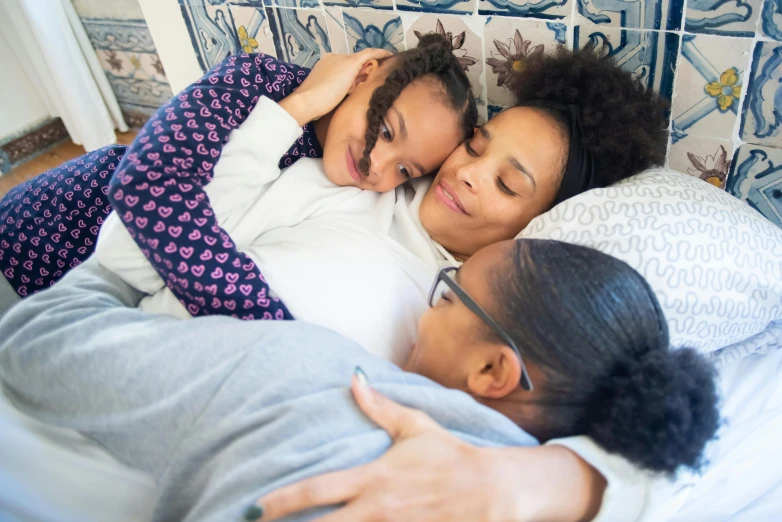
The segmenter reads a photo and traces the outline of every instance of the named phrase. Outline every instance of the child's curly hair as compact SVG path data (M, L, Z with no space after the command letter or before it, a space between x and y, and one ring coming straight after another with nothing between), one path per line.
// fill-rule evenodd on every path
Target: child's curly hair
M574 51L560 46L553 54L533 56L526 60L523 70L512 76L510 88L518 105L524 105L535 100L544 100L564 105L575 105L581 108L581 139L583 147L593 154L596 165L596 181L599 186L607 186L649 168L664 164L667 145L667 102L651 89L644 86L629 73L620 68L612 58L600 58L592 46ZM567 134L568 127L567 116L556 110L543 108L555 118Z
M470 82L451 50L450 43L443 36L436 34L428 34L421 37L417 47L398 54L384 83L373 92L367 113L368 125L365 137L366 146L358 166L360 171L365 174L370 170L370 154L377 141L379 129L386 114L405 87L417 79L431 75L439 82L443 90L443 97L451 108L460 116L459 123L463 139L469 138L477 122L477 111L476 102L471 90Z

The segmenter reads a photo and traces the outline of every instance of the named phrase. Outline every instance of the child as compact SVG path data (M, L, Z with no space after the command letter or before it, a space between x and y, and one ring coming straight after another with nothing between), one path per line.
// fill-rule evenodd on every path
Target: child
M144 170L166 164L161 175L192 168L191 179L200 193L200 183L209 181L220 156L220 148L232 130L246 119L259 100L283 100L308 78L309 70L279 62L267 56L232 56L161 109L129 149L119 146L107 147L67 163L12 190L0 203L0 269L19 295L24 296L53 284L66 270L77 265L92 253L99 228L111 210L107 183L125 156L124 181L131 172L145 178ZM371 49L350 57L326 56L320 69L346 60L369 65L356 89L349 85L350 95L336 110L304 115L300 101L319 94L317 109L340 100L312 83L286 108L304 124L303 133L278 163L281 168L289 166L302 157L323 157L335 182L375 190L389 190L407 178L426 174L419 167L436 168L449 152L471 132L477 115L467 79L443 42L428 38L421 48L400 54L398 58L385 60L390 53ZM369 168L369 152L389 147L405 129L398 128L397 136L392 135L391 115L385 113L408 83L425 74L437 78L429 88L444 91L441 105L453 107L453 137L439 140L444 151L438 156L425 149L427 161L407 156L397 147L384 156L400 159L394 176ZM204 200L203 192L195 199L167 202L175 218L193 210L186 205ZM394 81L386 85L377 79L386 62L402 62ZM138 164L138 152L149 152L155 142L157 158L150 167ZM348 169L346 150L352 153L355 169ZM200 230L210 230L215 224L212 218L208 225L194 224ZM156 140L164 130L170 133L166 142ZM123 214L127 214L136 196L130 196ZM203 96L220 95L203 104ZM309 118L324 116L313 125ZM367 105L372 107L367 122ZM175 164L173 150L179 153ZM141 204L134 211L143 212ZM166 264L155 265L166 270Z

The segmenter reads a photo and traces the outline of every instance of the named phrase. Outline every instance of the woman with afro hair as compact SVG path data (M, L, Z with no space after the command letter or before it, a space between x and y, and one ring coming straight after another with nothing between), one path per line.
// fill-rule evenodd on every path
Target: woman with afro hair
M526 61L522 70L511 77L510 86L516 105L492 118L451 154L441 167L421 206L420 218L428 233L458 260L464 260L484 246L515 237L531 220L561 202L587 190L607 186L664 162L667 139L667 103L652 90L645 87L610 59L601 59L592 48L573 51L561 48L551 55L536 55Z

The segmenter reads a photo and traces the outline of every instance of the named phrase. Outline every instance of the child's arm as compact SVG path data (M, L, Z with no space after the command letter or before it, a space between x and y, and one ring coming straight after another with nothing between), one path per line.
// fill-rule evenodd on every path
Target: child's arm
M110 185L111 201L131 236L166 284L192 315L223 314L238 315L243 303L252 302L253 306L241 311L243 318L291 318L282 302L264 299L269 289L251 259L237 249L230 237L220 228L203 187L214 176L214 166L230 133L250 115L256 104L282 110L263 96L279 100L290 94L307 75L307 71L263 55L230 57L161 108L145 126L127 153ZM289 116L287 131L271 132L268 126L254 129L262 134L264 164L278 174L277 161L302 131ZM268 177L258 172L260 178Z

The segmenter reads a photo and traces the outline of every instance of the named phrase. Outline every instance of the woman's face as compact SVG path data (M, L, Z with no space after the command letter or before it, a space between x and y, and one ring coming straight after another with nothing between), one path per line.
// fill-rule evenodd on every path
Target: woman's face
M367 113L371 97L375 89L384 83L392 60L388 60L380 67L374 60L366 65L349 95L332 114L323 146L325 171L330 180L339 186L351 186L378 192L388 192L409 179L417 178L435 171L462 140L457 114L446 104L441 85L430 77L421 78L408 85L401 93L385 116L379 129L377 142L370 155L369 176L362 176L357 169L366 145Z
M513 238L535 217L548 210L554 201L565 165L568 147L566 134L552 117L538 109L527 107L516 107L507 110L494 118L479 129L472 138L459 147L446 159L421 205L420 216L423 225L433 239L455 254L466 256L472 255L486 245Z

